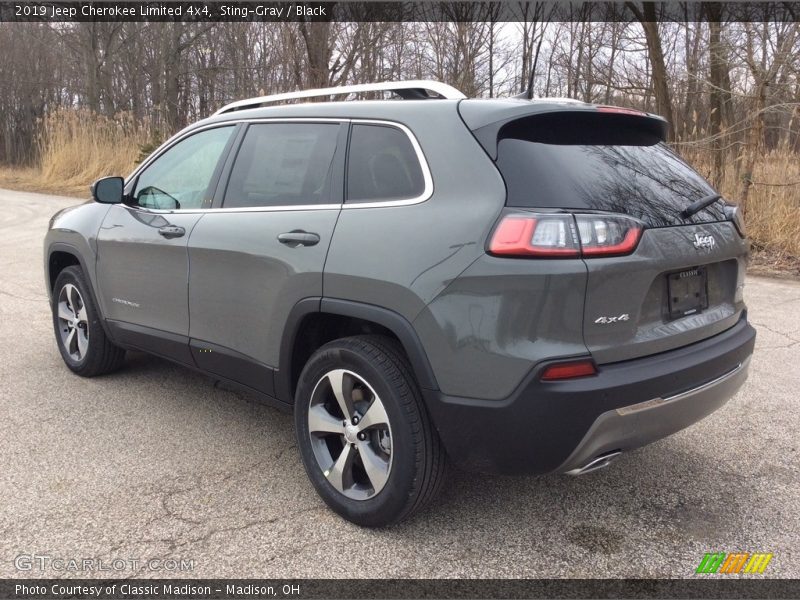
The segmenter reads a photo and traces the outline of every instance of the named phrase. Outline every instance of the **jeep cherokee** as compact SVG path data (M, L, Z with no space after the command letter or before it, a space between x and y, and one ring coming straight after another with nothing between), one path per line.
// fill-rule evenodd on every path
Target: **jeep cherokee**
M410 81L314 90L238 101L176 134L126 178L108 177L94 183L91 202L55 214L45 239L45 267L57 345L68 368L86 378L119 368L127 348L149 352L245 388L275 406L294 411L298 447L309 478L324 501L344 518L365 526L384 526L406 518L433 498L449 462L478 471L509 473L588 472L606 466L618 455L687 427L722 406L745 381L756 332L748 323L742 294L748 246L740 214L664 143L666 122L658 116L628 109L554 99L471 99L439 82ZM400 99L329 101L332 96L363 93Z

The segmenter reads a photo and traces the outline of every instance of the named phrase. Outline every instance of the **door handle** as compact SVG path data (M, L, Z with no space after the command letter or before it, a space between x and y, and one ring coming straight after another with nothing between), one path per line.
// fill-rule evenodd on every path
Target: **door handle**
M167 225L162 227L158 229L159 234L168 239L176 238L181 237L185 235L185 230L183 227L172 225Z
M295 230L279 234L277 238L279 242L293 248L300 245L307 246L313 246L320 242L320 237L318 234L301 230Z

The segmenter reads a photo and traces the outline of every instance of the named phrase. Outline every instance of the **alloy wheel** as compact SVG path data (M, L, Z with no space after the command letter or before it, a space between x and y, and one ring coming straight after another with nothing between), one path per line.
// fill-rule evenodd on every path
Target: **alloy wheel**
M58 327L61 344L71 358L76 361L81 361L86 355L89 345L89 332L86 307L83 298L75 285L68 283L62 287L58 297L57 309Z
M329 483L338 491L347 497L356 500L368 500L383 490L391 471L392 461L392 440L390 423L383 403L373 388L360 376L350 370L336 369L328 372L318 381L311 396L308 414L308 428L312 449L318 465Z

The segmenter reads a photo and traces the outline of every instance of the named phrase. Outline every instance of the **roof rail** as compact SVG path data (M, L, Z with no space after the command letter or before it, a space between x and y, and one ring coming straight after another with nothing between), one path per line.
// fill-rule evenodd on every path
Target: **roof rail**
M462 99L467 97L454 87L437 81L429 80L407 80L409 81L385 82L353 85L298 91L251 98L234 102L222 107L214 115L250 108L255 108L265 104L297 99L341 95L366 92L389 91L396 93L404 99L426 99L433 98L426 92L432 92L444 99Z

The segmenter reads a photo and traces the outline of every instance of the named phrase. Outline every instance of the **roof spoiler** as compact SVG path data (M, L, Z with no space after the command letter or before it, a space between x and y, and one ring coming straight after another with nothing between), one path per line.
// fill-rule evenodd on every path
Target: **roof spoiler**
M498 143L504 132L509 133L528 124L535 127L538 133L536 141L547 143L559 143L560 128L567 124L584 122L588 138L592 132L591 122L595 119L609 119L614 121L616 126L637 130L646 135L665 141L667 136L668 123L663 117L641 111L619 107L602 106L551 99L542 99L545 101L534 101L497 115L496 120L489 120L488 115L469 115L469 102L460 103L459 110L463 119L481 145L493 160L497 159Z

